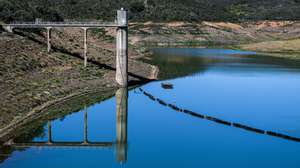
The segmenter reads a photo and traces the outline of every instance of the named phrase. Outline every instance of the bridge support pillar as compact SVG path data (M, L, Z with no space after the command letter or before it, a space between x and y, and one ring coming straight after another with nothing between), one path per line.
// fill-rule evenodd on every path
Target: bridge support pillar
M87 30L89 29L85 28L82 28L84 32L84 55L83 53L84 59L84 67L87 67Z
M3 26L4 30L10 33L13 33L13 27L9 26Z
M51 29L53 28L50 27L45 28L47 29L47 52L50 53L51 51Z
M128 20L127 11L122 8L122 9L117 11L117 21L119 26L117 29L116 50L117 48L116 63L116 80L118 84L122 87L127 87L128 81L128 26Z

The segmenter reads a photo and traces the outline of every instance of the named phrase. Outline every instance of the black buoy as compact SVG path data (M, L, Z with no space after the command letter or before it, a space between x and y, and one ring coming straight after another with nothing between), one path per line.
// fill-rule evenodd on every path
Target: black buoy
M169 83L161 83L162 88L165 89L173 89L173 84Z

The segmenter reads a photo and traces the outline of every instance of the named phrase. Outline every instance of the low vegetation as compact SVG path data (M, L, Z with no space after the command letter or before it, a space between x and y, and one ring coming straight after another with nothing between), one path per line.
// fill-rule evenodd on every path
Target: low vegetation
M45 20L58 21L66 19L86 19L113 20L117 9L124 7L130 11L130 19L136 21L184 21L200 21L204 20L209 21L229 21L233 22L249 20L293 20L300 19L300 0L223 0L139 0L56 0L0 0L0 20L7 22L19 20L23 20L32 21L36 18L41 18Z

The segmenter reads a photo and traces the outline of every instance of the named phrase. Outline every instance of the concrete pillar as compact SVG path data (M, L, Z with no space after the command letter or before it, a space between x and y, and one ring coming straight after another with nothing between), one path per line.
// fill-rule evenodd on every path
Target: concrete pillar
M84 34L84 55L83 53L84 57L84 67L87 67L87 28L83 28Z
M126 162L127 158L127 126L128 106L128 91L127 87L123 87L125 88L120 88L116 93L116 100L117 120L117 160L120 162Z
M122 9L117 11L117 22L119 26L117 29L116 49L117 50L116 63L116 82L122 87L126 87L128 83L128 20L127 11L122 8Z
M50 145L53 141L52 140L52 130L51 121L48 121L48 142Z
M87 138L88 133L87 118L87 108L85 105L84 118L84 144L87 144L88 142L88 136Z
M45 28L47 29L47 52L50 53L51 51L51 29L53 28L50 27Z
M3 26L4 30L10 33L13 33L13 27L8 25L9 26Z

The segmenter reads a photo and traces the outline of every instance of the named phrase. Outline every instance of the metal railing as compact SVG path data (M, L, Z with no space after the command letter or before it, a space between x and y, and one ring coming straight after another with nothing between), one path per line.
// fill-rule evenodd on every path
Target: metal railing
M125 27L128 25L126 24L121 25L116 22L100 22L96 21L86 22L73 21L61 22L46 22L42 21L36 22L18 22L16 21L11 23L7 26L10 26L16 28L25 28L50 27Z

